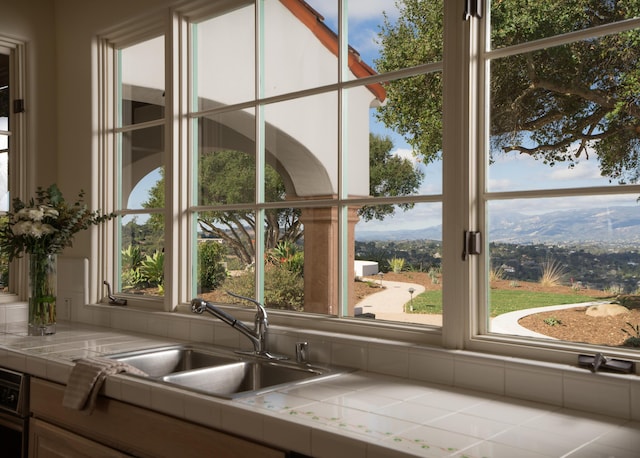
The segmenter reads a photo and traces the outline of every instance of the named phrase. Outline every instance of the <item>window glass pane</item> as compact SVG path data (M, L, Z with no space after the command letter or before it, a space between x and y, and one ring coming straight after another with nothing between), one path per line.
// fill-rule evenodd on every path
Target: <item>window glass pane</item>
M293 198L333 197L337 192L338 148L337 93L331 92L267 105L264 110L265 124L265 133L266 161L279 175L280 181L271 173L266 174L266 201L277 201ZM281 192L283 186L285 193Z
M556 0L521 2L512 0L506 1L492 0L491 5L491 42L492 48L500 48L580 30L584 30L595 26L612 23L640 16L640 5L636 2L619 1L563 0Z
M163 170L164 126L156 126L148 128L126 132L121 135L122 141L121 147L122 153L120 178L121 182L122 203L128 208L135 209L148 208L147 202L152 198L154 193L163 192L164 176ZM164 197L161 202L164 203Z
M10 78L9 55L0 53L0 131L8 131L9 127L8 120L9 122L10 104ZM0 144L0 150L2 147Z
M355 228L355 252L354 315L361 318L442 326L442 318L442 207L441 203L418 203L405 209L395 205L372 205L358 210L360 216L364 210L375 209L387 215L383 220L369 220L361 217Z
M638 114L638 60L640 56L634 43L640 39L640 28L626 32L493 60L491 64L491 152L489 172L489 190L541 189L590 186L635 182L639 176L637 158L639 147L637 126L640 118Z
M197 238L196 252L193 257L198 260L194 269L196 278L197 295L211 301L224 302L233 302L231 297L226 294L227 290L249 297L255 297L255 238L256 218L255 212L249 210L245 211L212 211L195 213Z
M164 295L164 217L162 213L148 213L144 214L128 215L121 218L121 283L120 287L122 292L126 293L159 296Z
M252 109L201 117L197 120L198 153L196 168L197 180L194 186L197 193L197 205L226 205L255 203L255 121Z
M164 115L165 98L164 63L165 56L164 49L164 37L158 37L126 48L119 51L120 63L119 68L120 76L120 125L124 126L162 119Z
M640 323L640 310L637 306L640 288L640 252L638 248L638 234L640 230L640 216L636 194L503 200L489 202L489 245L490 249L489 270L489 329L493 332L616 346L622 346L633 330L626 323L636 326Z
M195 106L197 110L205 110L254 99L255 89L255 13L253 4L230 11L194 25L194 78Z
M4 212L9 211L10 207L9 182L9 135L0 135L0 212ZM2 128L0 125L0 131Z
M317 11L300 2L291 2L269 1L264 4L264 82L264 96L271 96L336 83L338 79L338 42L336 34L321 21L318 16L323 14L322 10Z
M10 203L9 194L9 176L8 172L9 158L9 138L10 93L9 78L10 74L9 61L9 55L0 53L0 212L5 212L9 210Z
M10 55L0 53L0 224L4 224L7 218L1 215L10 210L9 179L9 142L10 138L9 134L10 96ZM4 253L0 253L0 292L8 292L9 272L9 263L8 258Z
M637 43L640 38L639 28L494 59L490 63L490 108L487 190L501 193L500 199L490 199L486 207L489 254L485 284L488 307L483 315L490 332L620 347L634 330L625 323L640 324L634 305L625 309L617 306L633 304L638 290L640 256L637 251L638 215L637 194L620 185L635 184L640 176L638 169L638 60ZM633 17L637 13L618 4L603 2L530 2L521 8L508 2L494 2L492 37L494 46L507 46ZM587 196L576 196L566 188L592 188ZM628 194L610 194L613 186ZM619 311L622 315L598 316Z

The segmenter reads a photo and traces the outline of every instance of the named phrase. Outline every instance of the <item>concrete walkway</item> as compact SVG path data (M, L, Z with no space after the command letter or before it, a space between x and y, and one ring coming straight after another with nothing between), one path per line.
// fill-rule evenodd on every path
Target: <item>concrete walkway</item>
M355 305L361 308L362 313L371 313L375 314L376 319L401 322L425 324L440 326L442 325L442 316L433 314L420 314L404 313L405 304L409 308L412 296L414 298L426 290L423 286L419 284L400 282L388 281L371 278L364 278L376 284L381 284L385 288L381 291L367 296ZM414 289L413 295L409 291L410 287Z
M442 314L421 314L405 313L404 306L408 307L412 297L414 298L421 293L425 291L424 287L418 284L380 280L373 278L364 279L381 285L385 288L380 292L368 295L355 306L361 308L362 313L371 313L375 314L376 319L399 322L434 325L435 326L442 326ZM502 334L546 338L550 337L534 332L523 327L518 324L519 319L530 314L563 309L600 304L602 301L568 304L526 309L503 314L491 319L491 332ZM409 287L414 289L413 296L409 291Z

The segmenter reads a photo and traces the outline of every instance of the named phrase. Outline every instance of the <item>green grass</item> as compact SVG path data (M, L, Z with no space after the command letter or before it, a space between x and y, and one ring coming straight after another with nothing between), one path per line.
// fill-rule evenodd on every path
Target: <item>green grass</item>
M601 299L575 294L557 294L542 292L533 292L514 290L491 290L490 297L492 317L506 313L519 310L546 306L579 303L592 301ZM441 291L426 291L413 299L413 305L414 313L428 313L435 314L442 313L442 295Z

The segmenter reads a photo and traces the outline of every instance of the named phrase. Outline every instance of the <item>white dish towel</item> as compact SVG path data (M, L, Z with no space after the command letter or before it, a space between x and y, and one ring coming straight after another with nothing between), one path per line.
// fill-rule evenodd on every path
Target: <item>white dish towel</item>
M95 406L95 401L104 381L107 376L125 372L137 375L147 376L146 373L126 363L106 358L92 357L94 358L85 358L77 360L75 365L71 372L64 395L63 402L63 406L72 409L82 411L87 414L91 414Z

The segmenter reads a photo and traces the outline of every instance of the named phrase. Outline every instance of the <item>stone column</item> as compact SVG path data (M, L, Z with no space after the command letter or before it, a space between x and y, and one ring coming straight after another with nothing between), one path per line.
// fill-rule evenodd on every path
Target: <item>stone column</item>
M338 314L339 301L338 254L338 209L334 207L320 207L316 208L303 208L300 220L304 225L304 312L334 315ZM354 261L354 239L355 225L359 219L356 208L349 208L348 215L347 257L346 286L348 290L348 315L352 317L355 301L353 284L355 280Z

